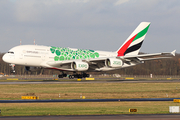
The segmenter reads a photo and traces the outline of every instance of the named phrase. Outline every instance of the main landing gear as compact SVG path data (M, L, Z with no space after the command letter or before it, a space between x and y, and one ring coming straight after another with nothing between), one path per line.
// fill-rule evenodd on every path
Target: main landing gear
M67 74L62 73L64 74L59 74L58 77L60 78L67 77Z
M89 74L84 73L80 74L75 73L71 75L69 75L69 79L80 78L84 78L89 77ZM67 77L67 74L61 73L63 74L58 75L59 78Z
M89 74L83 73L81 74L77 74L69 75L69 79L80 78L84 78L89 77Z

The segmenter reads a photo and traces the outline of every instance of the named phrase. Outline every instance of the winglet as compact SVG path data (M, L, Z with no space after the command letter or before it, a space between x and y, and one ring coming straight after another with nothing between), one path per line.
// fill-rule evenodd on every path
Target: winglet
M175 56L175 54L176 50L175 50L170 53L174 56Z

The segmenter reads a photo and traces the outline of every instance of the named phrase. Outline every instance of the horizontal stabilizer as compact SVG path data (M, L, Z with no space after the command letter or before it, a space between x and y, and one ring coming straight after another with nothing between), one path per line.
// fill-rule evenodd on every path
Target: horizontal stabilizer
M144 61L154 60L161 59L168 59L173 57L157 57L155 58L146 58L148 59L139 58L139 60Z
M175 50L170 53L174 56L175 56L175 54L176 50Z
M170 55L176 56L175 55L175 50L172 52L166 52L160 53L148 54L134 55L130 56L126 56L116 57L119 58L127 59L134 58L138 58L151 57L153 58L157 56Z

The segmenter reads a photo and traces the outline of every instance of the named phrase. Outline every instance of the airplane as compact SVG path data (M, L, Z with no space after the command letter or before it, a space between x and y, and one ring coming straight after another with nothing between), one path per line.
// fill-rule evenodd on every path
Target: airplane
M67 77L67 74L63 72L73 72L73 74L69 75L70 80L71 79L76 78L82 78L89 77L89 74L85 73L87 72L99 72L115 70L124 68L134 66L138 64L144 63L144 61L155 60L157 59L172 58L168 55L175 56L175 50L171 52L158 53L148 54L139 54L139 52L150 25L150 22L141 22L138 26L127 39L118 50L114 52L100 51L96 51L94 50L69 48L49 46L35 45L21 45L14 47L4 54L3 58L2 58L4 62L12 64L11 65L13 69L15 64L16 65L21 65L25 66L25 69L29 71L39 68L53 69L61 71L63 73L58 75L59 78ZM77 73L82 73L80 74Z

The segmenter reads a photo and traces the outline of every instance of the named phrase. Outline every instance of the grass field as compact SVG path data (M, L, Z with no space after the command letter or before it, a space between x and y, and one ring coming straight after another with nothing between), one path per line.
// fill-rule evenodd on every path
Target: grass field
M7 100L17 99L21 99L21 96L26 95L34 95L39 96L39 99L80 99L80 95L86 96L86 99L93 99L130 98L171 98L180 97L180 83L83 83L79 84L24 84L4 85L0 85L0 100L8 99ZM0 103L0 107L3 116L9 116L44 115L78 115L111 114L129 114L129 108L137 108L138 110L137 114L150 114L165 113L169 113L169 106L180 106L180 103L175 103L171 102L87 102L79 103L81 102L73 103L5 103Z
M179 106L179 104L178 103L168 102L85 102L81 103L80 102L76 103L14 103L4 104L0 104L1 111L1 115L4 116L25 116L34 115L32 116L39 115L93 115L112 114L164 114L169 113L169 106ZM129 108L135 108L139 111L136 113L129 113Z
M34 95L39 96L40 99L79 99L81 95L86 96L87 99L94 99L115 98L162 98L171 97L169 98L176 97L180 97L180 83L82 83L78 84L79 83L75 84L24 84L0 85L0 99L21 99L21 96L26 95ZM60 93L60 98L59 96Z

